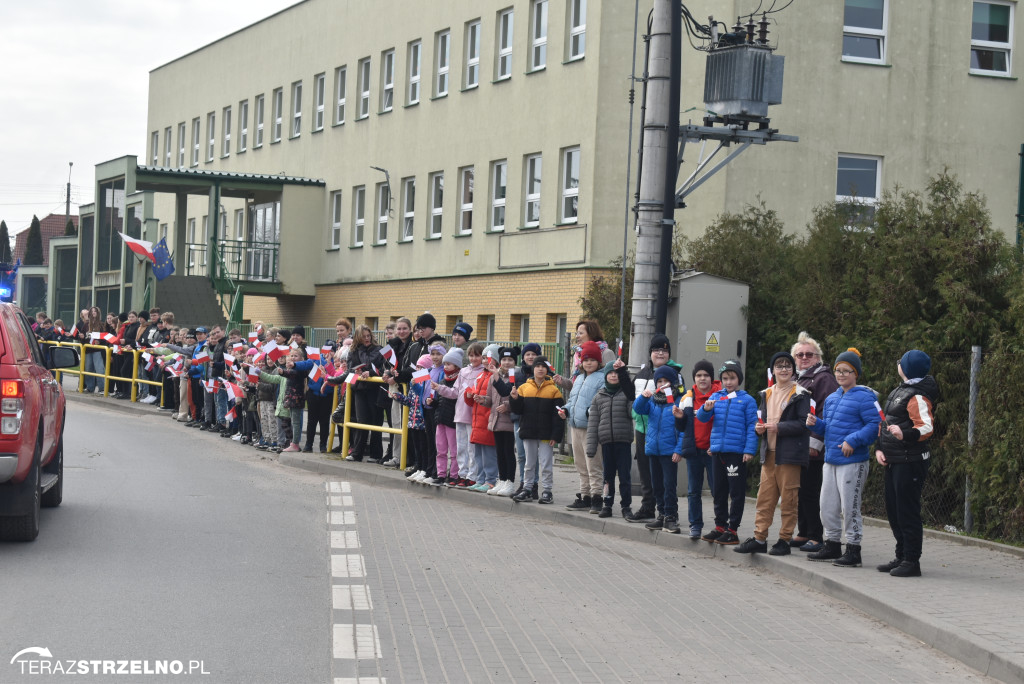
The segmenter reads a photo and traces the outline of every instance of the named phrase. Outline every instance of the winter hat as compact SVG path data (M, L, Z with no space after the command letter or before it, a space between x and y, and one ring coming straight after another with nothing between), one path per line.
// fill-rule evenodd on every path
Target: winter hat
M258 349L254 347L247 350L246 355L249 356L255 356L259 353Z
M902 370L907 379L922 378L926 376L929 372L931 367L931 359L927 354L919 350L910 350L904 354L899 363Z
M601 362L602 356L600 347L595 341L587 341L582 344L581 349L581 360L592 359Z
M422 354L417 361L416 365L420 368L424 368L428 369L432 367L433 363L431 358L429 354Z
M520 349L517 347L500 347L498 352L499 360L506 357L511 357L514 361L518 361L518 358L520 354Z
M530 342L525 345L522 349L522 353L524 354L531 351L538 355L542 354L541 346L537 343Z
M852 347L838 355L835 360L835 368L841 363L845 363L854 369L858 378L862 375L861 353L855 348Z
M305 331L303 325L297 325L291 330L291 335L298 335L303 338L305 338Z
M455 347L446 353L443 358L443 363L449 363L461 368L463 364L464 354L463 349Z
M118 318L119 322L123 323L127 321L128 319L128 315L126 312L122 312L118 314Z
M204 326L200 326L195 328L194 332L197 334L206 334L208 333L208 329Z
M446 353L447 349L443 344L439 343L435 343L429 346L428 352L431 353L437 352L442 354L442 355Z
M452 335L459 334L468 340L471 336L473 329L471 325L465 322L461 322L454 326Z
M656 369L654 373L655 387L660 379L667 379L673 387L678 384L678 373L676 369L666 364Z
M653 336L649 347L649 351L659 350L662 349L667 350L671 355L671 344L669 339L666 335L658 333Z
M534 362L531 368L535 368L538 364L547 367L549 371L551 370L547 359L544 355L538 355L534 360Z
M729 359L719 368L719 378L725 372L732 372L737 374L739 384L743 384L743 373L742 366L735 360Z
M697 373L697 372L702 371L706 372L713 380L715 373L713 365L705 359L696 362L693 368L692 375L694 381Z
M796 365L794 357L788 351L779 351L772 356L770 362L769 367L773 372L777 361L781 359L785 359L795 371Z
M416 319L415 328L425 328L436 329L436 319L431 313L423 313Z

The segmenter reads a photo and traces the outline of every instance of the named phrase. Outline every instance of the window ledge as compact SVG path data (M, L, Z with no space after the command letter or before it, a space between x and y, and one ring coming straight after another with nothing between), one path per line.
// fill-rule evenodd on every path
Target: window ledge
M542 72L546 70L546 65L539 67L529 70L525 72L525 75L530 75Z
M471 237L473 233L471 231L467 232L460 232L456 233L453 237L458 238L462 238Z
M539 224L535 225L525 226L520 226L516 229L518 230L523 231L528 231L537 230L540 228Z
M411 244L414 242L413 238L406 238L397 241L397 244Z
M280 138L276 140L272 140L270 143L271 145L278 144L282 141L281 140Z
M443 236L439 235L437 236L428 236L424 239L427 241L434 241L441 240Z
M557 222L554 224L557 229L557 227L580 226L578 219L573 221L563 222Z
M505 233L504 227L500 228L487 230L484 234L493 235L500 235Z
M393 111L393 107L392 109L381 110L377 112L378 117L379 116L391 113Z
M359 249L363 248L364 245L362 244L357 244L355 245L350 245L349 247L350 251L352 249Z
M262 144L258 144L260 145L254 145L252 149L258 149L262 148Z
M512 76L511 75L504 76L491 81L491 85L507 82L511 80Z
M236 152L236 154L243 154L248 150L246 149L241 149Z
M382 242L377 242L371 243L371 247L386 247L388 243L386 241Z
M288 140L293 140L301 137L301 133L299 134L297 134L289 136Z
M969 75L972 76L984 78L990 78L1002 80L1016 81L1018 78L1014 76L1006 75L995 73L985 73L974 71L969 71Z
M446 94L436 95L433 96L429 99L432 101L448 98L448 93L444 93Z
M345 121L339 121L341 122L336 122L332 124L332 128L337 128L335 127L343 126L345 123Z
M357 117L354 120L357 122L366 120L370 117L369 116L368 114L363 116Z
M418 101L414 102L403 105L403 108L407 109L410 108L418 106L421 103L417 100Z
M319 128L311 130L311 134L313 134L322 133L324 130L323 126Z
M581 62L585 59L585 54L574 57L572 57L562 62L562 65L566 65L574 63Z
M460 93L463 93L471 91L476 90L479 88L479 84L475 84L475 85L465 87L460 90Z
M230 153L226 153L228 154L222 154L220 158L221 160L226 159L230 157Z
M340 251L340 247L331 247L324 250L327 252L336 252Z
M840 60L842 63L859 65L886 68L892 68L893 65L882 62L868 61L842 56Z

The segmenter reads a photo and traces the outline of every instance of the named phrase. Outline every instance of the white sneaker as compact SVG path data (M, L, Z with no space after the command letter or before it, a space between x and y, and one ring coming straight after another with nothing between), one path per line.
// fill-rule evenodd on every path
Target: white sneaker
M506 497L511 496L514 491L515 487L514 481L506 481L505 485L500 494L500 496Z
M432 477L427 477L422 480L423 484L434 486L437 486L439 483L439 479Z
M425 472L421 470L417 470L410 476L409 480L415 482L420 482L425 474Z
M499 496L505 485L504 481L498 481L494 487L484 492L488 495L492 495Z
M239 433L231 437L231 439L234 441L240 441L242 437L241 433Z

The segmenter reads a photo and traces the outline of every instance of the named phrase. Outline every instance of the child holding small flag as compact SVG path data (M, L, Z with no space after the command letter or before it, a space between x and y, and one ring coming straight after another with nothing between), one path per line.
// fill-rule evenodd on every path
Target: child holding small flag
M661 366L654 373L655 389L645 389L634 401L633 410L636 414L647 417L647 429L645 437L645 452L648 456L651 472L651 478L658 514L653 522L645 524L646 528L653 531L663 529L669 533L678 534L680 530L678 523L678 499L676 493L678 464L682 459L682 447L683 435L677 428L673 410L679 398L677 388L672 385L678 380L678 373L670 366Z
M702 536L704 523L702 493L706 477L709 489L713 492L713 463L709 454L711 425L694 420L694 410L704 404L713 394L721 389L721 382L714 379L715 369L709 361L702 359L694 364L692 378L694 383L674 412L677 422L677 428L684 434L682 455L686 461L688 492L688 519L691 539L698 539Z
M470 470L470 478L477 482L467 489L474 491L488 492L496 486L498 477L497 456L494 433L488 427L491 410L487 395L489 385L497 366L498 345L494 344L485 347L483 355L483 372L478 375L473 385L464 392L464 399L472 408L472 417L470 437L473 465Z
M437 475L440 483L452 487L457 486L459 482L458 448L456 434L455 412L457 399L450 397L440 391L442 387L452 390L457 381L462 367L463 353L461 349L455 348L444 354L442 361L442 378L431 381L431 387L435 395L427 400L428 405L435 406L434 412L435 417L436 463Z
M302 452L312 452L314 437L319 427L319 445L321 454L326 451L330 417L332 407L334 390L332 385L326 384L326 367L333 351L333 347L316 348L307 346L307 352L312 350L317 354L315 359L307 353L310 362L312 366L307 376L306 407L307 419L305 444Z
M280 370L268 355L266 359L267 368L273 371L262 370L259 375L260 382L276 387L276 394L274 415L276 420L275 446L268 449L275 453L279 453L292 444L293 434L291 420L291 413L284 403L286 394L285 387L288 378L280 374Z
M278 386L276 382L271 382L262 378L261 372L276 374L276 365L265 354L261 360L258 353L253 359L251 369L256 371L258 409L260 417L261 439L256 448L263 450L279 451L278 442L278 419L276 415L278 404ZM263 367L258 367L261 363Z
M282 452L296 452L300 451L299 443L302 436L303 409L305 402L305 386L307 375L313 367L313 362L307 360L304 344L290 348L285 367L280 374L286 378L286 384L284 388L284 405L288 410L293 436L290 443Z
M470 441L472 418L472 408L464 399L465 391L474 385L476 380L483 371L483 345L476 341L468 346L465 354L468 358L468 364L460 372L458 380L452 387L439 386L434 389L442 396L456 400L455 411L455 422L460 481L457 486L461 488L467 488L478 483L470 478L474 463Z
M432 390L430 382L410 382L408 395L393 390L389 391L391 398L399 407L408 406L408 429L409 443L407 447L407 462L411 461L412 465L415 469L409 476L409 481L437 484L434 480L427 482L431 468L428 459L429 453L426 442L427 437L424 412L426 401ZM417 370L427 370L433 365L429 355L422 355L417 361ZM400 458L400 452L394 455Z
M755 399L739 388L743 381L742 367L736 360L728 360L719 369L722 389L711 396L697 411L696 418L703 423L712 423L708 452L712 458L714 470L712 479L715 517L715 529L701 537L706 541L727 545L739 544L737 532L743 516L747 475L747 463L752 459L758 443L755 427L757 420Z
M513 384L509 378L509 371L515 368L519 352L519 347L501 347L498 351L498 367L491 379L487 390L486 401L490 407L490 415L488 421L488 429L493 433L497 458L498 478L497 486L487 493L499 496L510 496L514 493L516 472L514 425L511 418L509 398Z
M807 556L810 561L833 561L833 565L844 567L859 567L861 563L862 520L860 511L863 488L869 471L869 451L878 434L880 419L876 393L869 387L857 384L862 373L861 356L857 349L850 348L837 356L833 371L840 387L827 398L818 416L809 413L805 423L824 435L825 461L820 499L821 517L824 529L824 548ZM844 529L847 543L846 552L842 553L841 539Z

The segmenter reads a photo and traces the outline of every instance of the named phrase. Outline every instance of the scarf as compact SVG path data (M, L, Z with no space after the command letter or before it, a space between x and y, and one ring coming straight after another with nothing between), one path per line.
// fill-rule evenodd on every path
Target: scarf
M621 388L620 384L609 384L606 380L605 385L605 390L609 395L613 395L622 389Z

